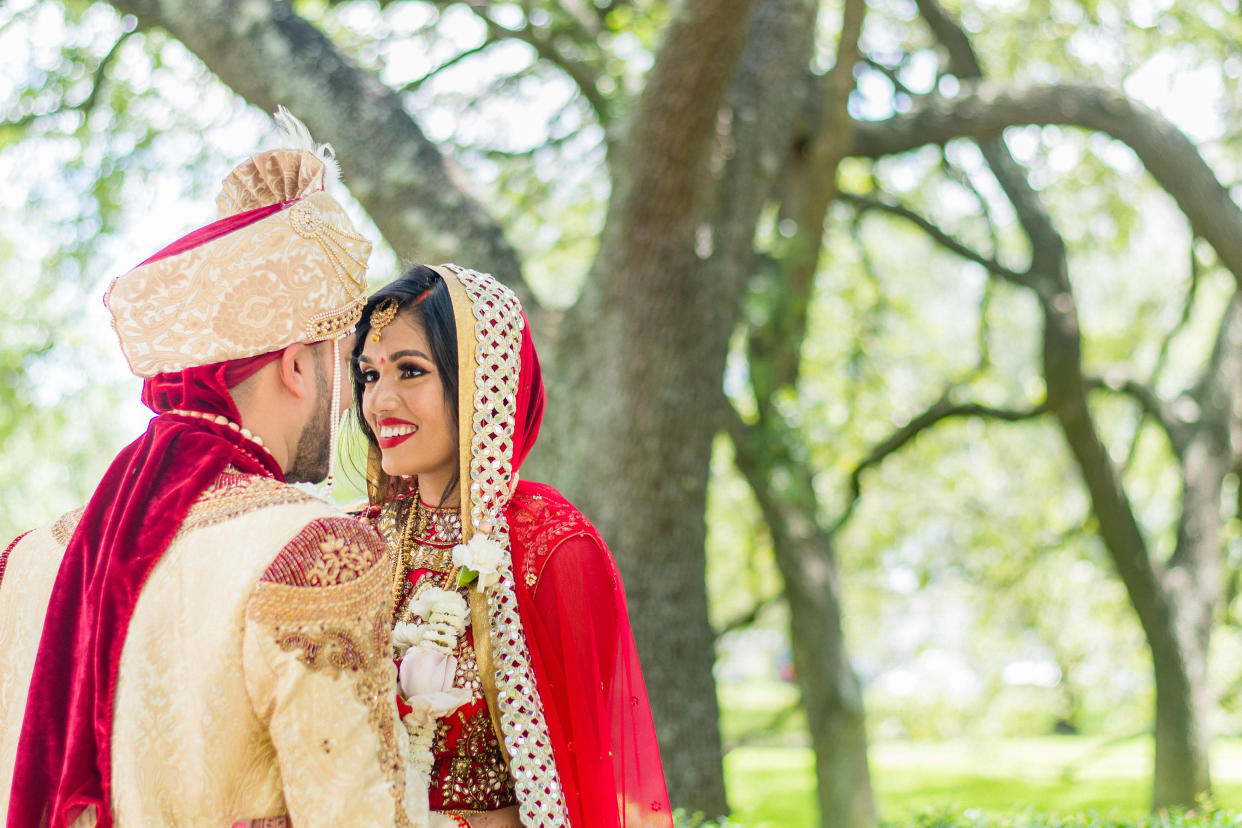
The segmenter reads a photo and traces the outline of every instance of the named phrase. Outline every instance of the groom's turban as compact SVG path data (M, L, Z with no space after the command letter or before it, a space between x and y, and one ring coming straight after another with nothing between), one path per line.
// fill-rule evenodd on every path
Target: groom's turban
M330 148L314 145L302 124L282 113L286 134L303 147L258 153L235 168L225 180L217 201L220 219L176 241L112 283L104 300L131 371L143 378L273 352L296 342L309 344L334 338L355 327L365 303L367 286L365 273L372 244L356 232L341 205L323 189L337 175Z

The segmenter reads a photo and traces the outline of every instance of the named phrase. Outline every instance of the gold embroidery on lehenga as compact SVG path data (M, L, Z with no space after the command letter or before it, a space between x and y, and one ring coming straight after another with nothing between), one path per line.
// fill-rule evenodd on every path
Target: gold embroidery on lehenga
M355 696L366 708L368 721L380 739L380 762L396 802L397 825L409 825L403 806L404 778L396 726L391 669L391 618L387 610L388 561L372 532L352 519L333 517L312 521L285 548L264 574L250 603L249 616L273 628L273 639L282 650L294 653L307 668L349 677ZM336 583L324 582L331 571L339 579ZM355 569L369 559L369 568Z
M514 784L503 759L501 748L486 708L481 706L470 716L459 710L438 723L433 752L438 757L444 757L448 760L441 767L441 778L432 782L440 787L445 807L451 810L491 810L515 803ZM453 723L460 727L460 734L451 754L448 745L448 734Z

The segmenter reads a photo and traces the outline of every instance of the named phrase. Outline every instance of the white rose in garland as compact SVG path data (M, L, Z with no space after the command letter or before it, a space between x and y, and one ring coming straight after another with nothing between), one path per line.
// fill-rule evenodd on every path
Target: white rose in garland
M400 660L399 683L403 697L408 701L422 695L445 692L452 689L457 666L454 649L469 616L469 608L463 597L456 591L433 588L422 593L409 604L409 612L423 620L421 624L401 622L393 630L394 653Z
M465 585L477 580L477 588L484 591L495 585L499 580L498 569L503 557L503 551L500 545L487 534L480 532L475 534L467 544L459 544L453 548L453 565L463 568L458 577L458 585Z

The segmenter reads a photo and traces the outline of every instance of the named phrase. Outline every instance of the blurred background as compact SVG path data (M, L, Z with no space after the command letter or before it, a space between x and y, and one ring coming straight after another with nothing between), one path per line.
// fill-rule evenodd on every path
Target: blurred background
M216 187L234 164L276 139L269 113L283 103L338 150L352 216L377 243L370 279L378 287L411 261L452 261L494 274L519 290L537 337L550 393L549 414L527 475L557 484L598 524L621 565L680 823L729 817L736 826L868 826L952 814L1093 811L1136 820L1154 806L1242 809L1242 495L1237 435L1242 411L1242 213L1235 199L1242 169L1242 22L1236 0L546 0L443 2L388 0L7 0L0 8L0 529L8 539L85 501L115 452L141 432L147 418L100 301L109 282L173 239L214 219ZM361 496L356 476L337 499Z

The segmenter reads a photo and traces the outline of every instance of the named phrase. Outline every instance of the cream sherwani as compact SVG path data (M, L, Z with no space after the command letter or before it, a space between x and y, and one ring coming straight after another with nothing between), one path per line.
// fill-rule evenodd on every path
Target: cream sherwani
M268 479L226 472L201 496L141 591L126 638L118 670L112 739L112 810L118 826L228 826L235 822L288 814L293 826L423 825L428 821L425 784L405 768L409 737L397 717L388 612L390 562L378 539L368 529L293 488ZM11 549L0 570L0 814L6 813L28 686L53 581L80 512L22 537Z

